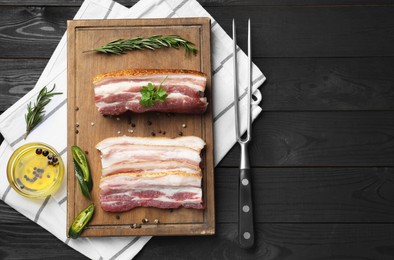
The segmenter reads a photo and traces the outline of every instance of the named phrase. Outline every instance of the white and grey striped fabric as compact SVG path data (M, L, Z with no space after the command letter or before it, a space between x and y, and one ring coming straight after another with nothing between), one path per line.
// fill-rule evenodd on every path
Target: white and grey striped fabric
M115 237L67 239L66 234L66 206L67 196L65 179L58 192L42 200L24 198L11 189L6 179L6 163L14 149L27 142L41 142L48 143L61 153L62 157L66 162L67 150L66 138L67 120L67 69L66 34L61 40L34 88L0 116L0 131L5 139L0 148L1 173L0 178L0 198L21 213L46 229L71 247L92 259L132 259L144 246L149 241L150 237ZM215 165L222 159L235 143L234 131L228 131L234 128L233 91L227 86L232 86L232 40L212 17L194 0L142 0L129 9L110 0L86 0L73 19L96 19L141 18L211 17L212 70L214 126ZM56 91L61 91L65 94L55 96L46 108L46 115L44 119L30 134L26 140L23 139L25 125L24 118L27 104L36 99L38 93L43 86L50 86L57 85ZM261 100L261 94L257 88L265 81L265 77L257 67L253 65L252 73L254 101L252 114L254 120L261 111L259 104ZM247 57L240 49L237 55L241 75L246 74L247 70ZM246 77L239 77L241 107L245 107L245 89L247 85ZM243 132L246 128L246 123L242 127ZM246 112L241 109L241 114Z

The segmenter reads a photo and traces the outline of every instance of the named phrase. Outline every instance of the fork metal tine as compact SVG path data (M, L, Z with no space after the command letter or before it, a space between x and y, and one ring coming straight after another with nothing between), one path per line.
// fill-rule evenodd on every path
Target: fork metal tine
M236 28L235 21L233 18L233 68L233 72L234 94L234 98L235 118L235 126L236 138L239 143L240 138L239 123L239 109L238 104L239 100L238 85L238 75L237 54L237 49L236 32Z
M251 72L252 61L251 36L251 23L249 18L248 21L248 75L247 104L247 141L250 141L251 137L251 94L252 70Z
M244 140L240 135L240 130L239 107L239 100L240 102L238 87L238 69L237 48L236 33L236 29L235 20L233 19L233 56L234 91L234 97L235 119L235 126L236 136L237 142L242 143L248 143L251 139L251 81L251 73L252 75L251 66L252 63L251 58L252 54L251 47L251 29L250 18L248 21L248 64L247 75L248 73L247 80L248 80L246 92L247 106L246 116L247 124L246 136Z

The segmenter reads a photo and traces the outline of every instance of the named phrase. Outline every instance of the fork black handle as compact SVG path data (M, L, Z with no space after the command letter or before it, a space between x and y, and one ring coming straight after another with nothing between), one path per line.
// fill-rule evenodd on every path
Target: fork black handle
M239 228L238 233L239 239L239 243L242 248L251 248L254 244L254 233L252 197L251 177L251 173L250 169L240 169L239 194Z

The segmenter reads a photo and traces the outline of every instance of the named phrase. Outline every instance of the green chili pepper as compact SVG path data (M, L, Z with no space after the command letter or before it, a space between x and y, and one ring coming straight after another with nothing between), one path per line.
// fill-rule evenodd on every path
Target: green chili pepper
M86 198L91 199L90 191L88 186L84 179L84 177L82 171L80 167L76 162L74 159L74 165L75 175L79 184L80 189L82 193Z
M86 185L89 192L92 190L93 183L90 172L88 161L85 154L80 147L76 146L72 146L71 148L74 161L76 175L81 175ZM78 176L77 177L79 180Z
M79 236L82 232L87 224L91 219L94 213L94 205L92 202L90 205L80 212L76 218L74 220L69 229L68 236L74 239L75 239L79 237Z

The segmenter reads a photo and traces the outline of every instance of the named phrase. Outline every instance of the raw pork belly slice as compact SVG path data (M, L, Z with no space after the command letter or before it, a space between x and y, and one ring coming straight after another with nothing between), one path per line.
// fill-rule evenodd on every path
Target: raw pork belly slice
M137 207L176 208L181 207L199 209L203 209L201 184L202 174L200 166L201 158L200 154L206 143L200 137L189 136L174 138L152 137L129 137L124 136L107 138L95 146L101 152L102 162L102 177L100 183L100 203L103 210L113 212L122 212Z
M170 172L165 173L155 173L139 174L127 173L111 175L103 178L100 183L100 203L103 210L111 212L123 212L138 207L153 207L165 209L183 207L188 208L203 209L202 199L201 180L201 175L195 174L189 174L178 172Z
M204 94L207 79L205 74L197 71L189 70L163 69L129 69L99 74L93 80L95 95L95 102L99 112L105 115L118 115L129 110L138 113L150 111L185 113L204 113L208 104ZM168 95L164 102L157 102L153 105L149 107L145 107L139 103L141 98L140 90L143 86L147 86L150 82L156 87L160 86L165 89Z
M130 145L146 145L162 147L171 147L175 146L180 147L184 147L196 150L196 151L201 152L205 145L205 142L201 138L194 136L186 136L174 138L157 137L151 138L153 137L134 137L123 136L119 137L113 137L107 138L97 144L96 147L99 151L109 147L117 144Z

